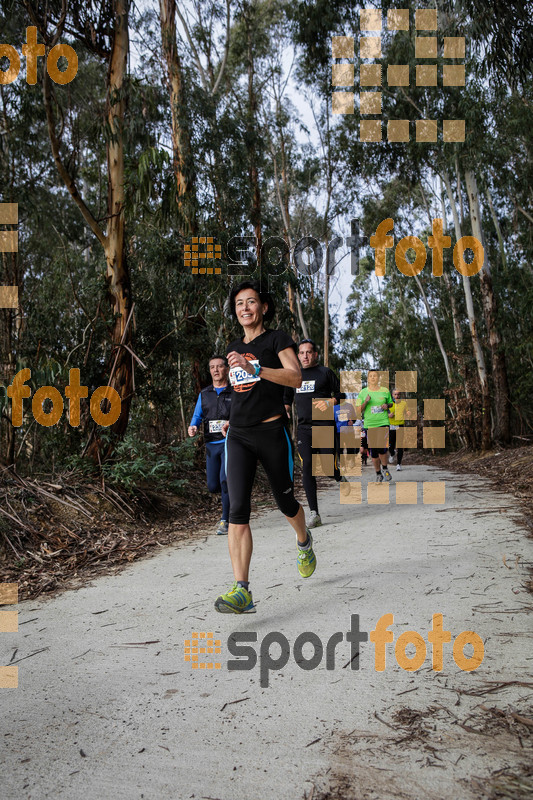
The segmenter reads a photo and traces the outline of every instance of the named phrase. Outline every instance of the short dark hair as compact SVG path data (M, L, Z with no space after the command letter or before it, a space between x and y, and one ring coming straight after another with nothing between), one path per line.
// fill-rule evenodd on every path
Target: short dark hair
M260 281L244 281L232 289L228 300L230 312L236 319L237 317L235 306L235 298L243 289L251 289L257 293L260 299L263 304L269 304L263 318L264 322L268 322L273 319L276 310L274 301L269 292L263 290Z
M212 355L209 359L208 364L210 364L212 360L221 360L223 361L225 366L228 366L227 358L225 356L216 354Z
M313 340L309 338L306 338L301 340L298 344L298 351L302 344L308 343L312 345L312 348L314 352L318 352L318 350L317 346Z

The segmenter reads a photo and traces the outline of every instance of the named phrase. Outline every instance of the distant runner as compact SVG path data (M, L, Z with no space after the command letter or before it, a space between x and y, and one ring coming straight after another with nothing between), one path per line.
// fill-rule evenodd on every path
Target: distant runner
M341 466L341 456L344 456L348 467L352 469L355 465L355 457L359 452L360 448L341 446L341 431L344 429L353 429L356 421L356 412L351 402L346 400L334 406L334 418L336 429L335 452L336 466L340 472Z
M209 361L209 368L213 383L202 390L199 395L188 430L188 436L193 437L197 434L199 425L203 422L204 437L206 452L206 469L208 490L213 493L221 492L222 508L222 515L216 531L220 536L228 533L229 515L229 498L226 479L224 453L225 449L225 440L222 430L223 423L229 419L231 400L231 391L228 381L228 367L226 357L215 355Z
M364 423L362 419L356 419L354 426L355 431L360 433L361 442L361 446L360 450L362 459L362 465L367 467L367 461L369 453L367 446L367 436L366 431L364 428Z
M389 389L379 386L379 372L371 369L368 373L368 385L358 394L357 403L360 407L372 459L376 473L376 482L390 481L392 477L387 465L389 422L388 410L394 405ZM373 442L374 437L379 440Z
M406 411L407 407L406 401L400 399L401 395L399 390L393 389L392 396L394 402L392 408L389 412L390 429L389 438L389 464L393 463L396 450L396 440L398 427L404 427L406 415L408 418L410 414ZM396 471L402 471L403 448L398 448L397 453L397 464Z
M303 508L293 496L293 449L287 429L288 422L283 403L283 386L299 387L302 381L293 339L283 331L266 329L264 323L274 318L275 308L271 295L262 291L259 282L245 281L232 290L229 300L230 311L242 325L244 335L230 344L227 352L232 390L230 423L224 426L226 432L227 477L230 500L229 549L235 581L231 589L216 599L214 608L221 613L239 613L255 611L249 584L249 569L253 546L250 524L251 494L258 461L263 465L278 506L297 534L297 567L301 578L310 577L316 569L316 563L311 534L306 528Z
M318 508L316 477L312 473L312 426L329 425L324 422L313 421L312 416L313 399L335 399L339 404L340 390L340 381L331 369L317 364L318 352L316 344L310 339L304 339L298 345L298 356L302 372L302 385L295 391L288 387L284 393L284 401L286 409L290 408L294 398L298 422L297 433L297 447L302 460L303 485L310 511L309 513L308 528L315 528L322 524ZM324 454L334 452L334 477L337 482L341 480L338 464L338 447L314 449L315 453ZM323 411L328 407L323 403L317 406ZM335 431L335 445L338 440L337 431Z

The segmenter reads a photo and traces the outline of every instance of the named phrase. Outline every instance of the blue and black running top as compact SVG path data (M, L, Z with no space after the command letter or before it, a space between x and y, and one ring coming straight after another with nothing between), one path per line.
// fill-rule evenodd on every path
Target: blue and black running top
M224 442L224 437L221 431L223 421L229 420L232 394L229 385L222 387L215 387L211 384L202 390L199 395L197 401L190 424L192 426L199 426L203 421L204 437L205 442Z
M255 377L241 368L233 367L229 372L232 394L230 421L230 426L247 427L258 425L264 420L277 415L286 416L283 401L284 387L260 377ZM296 345L292 338L282 330L267 330L248 343L244 343L242 338L234 341L227 348L226 355L233 351L244 355L252 364L274 369L282 369L283 365L278 355L281 351L291 348L295 351Z

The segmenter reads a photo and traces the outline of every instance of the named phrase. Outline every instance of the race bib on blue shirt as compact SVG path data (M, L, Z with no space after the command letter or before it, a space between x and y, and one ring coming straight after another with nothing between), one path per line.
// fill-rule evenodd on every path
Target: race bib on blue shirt
M221 433L224 422L223 420L210 420L209 423L209 433Z

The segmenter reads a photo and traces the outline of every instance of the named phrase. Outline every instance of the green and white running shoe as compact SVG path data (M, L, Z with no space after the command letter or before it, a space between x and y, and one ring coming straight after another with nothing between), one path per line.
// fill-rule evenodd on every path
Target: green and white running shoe
M298 546L298 550L297 563L299 574L304 578L310 577L316 569L316 557L312 548L313 543L312 536L308 528L307 531L310 541L307 549L303 549Z
M233 613L237 614L244 613L255 613L256 609L253 603L251 592L240 586L235 581L232 588L226 593L219 596L215 602L215 609L221 613Z

